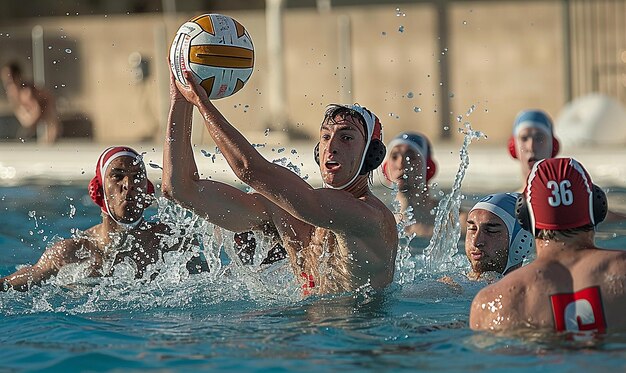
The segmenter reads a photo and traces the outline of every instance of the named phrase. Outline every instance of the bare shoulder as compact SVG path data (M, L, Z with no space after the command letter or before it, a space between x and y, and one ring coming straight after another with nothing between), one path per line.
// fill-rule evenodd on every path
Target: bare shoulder
M394 215L392 211L377 197L372 194L365 200L366 204L370 206L372 213L378 215L381 221L381 225L385 225L387 226L392 225L396 229L396 220Z
M623 272L626 271L626 250L613 250L598 248L595 249L587 251L586 255L584 257L584 266L587 268L597 268L602 270L619 271Z
M518 309L527 290L525 278L528 277L522 272L517 270L494 283L489 285L478 292L472 302L470 310L470 327L475 330L491 330L505 328L509 327L511 322L518 318L510 316L518 311Z
M92 243L86 238L70 238L58 242L46 249L39 262L43 264L50 261L58 265L61 265L78 262L81 256L79 252L81 250L90 250Z

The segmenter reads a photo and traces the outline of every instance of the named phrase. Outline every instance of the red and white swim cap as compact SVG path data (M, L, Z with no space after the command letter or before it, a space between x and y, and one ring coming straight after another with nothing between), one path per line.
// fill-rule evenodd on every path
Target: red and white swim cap
M595 225L599 223L599 218L594 213L594 186L590 176L580 163L571 158L552 158L542 160L535 163L529 175L524 193L528 209L531 228L555 230L564 230L589 225Z
M98 159L95 171L95 176L91 181L88 188L89 194L94 203L101 207L102 211L112 217L114 221L118 222L112 215L108 205L107 197L103 190L103 176L111 162L118 157L127 156L137 160L144 170L145 172L145 166L140 154L132 148L123 146L116 146L105 149ZM154 185L147 179L147 190L144 192L149 195L154 194L155 190Z

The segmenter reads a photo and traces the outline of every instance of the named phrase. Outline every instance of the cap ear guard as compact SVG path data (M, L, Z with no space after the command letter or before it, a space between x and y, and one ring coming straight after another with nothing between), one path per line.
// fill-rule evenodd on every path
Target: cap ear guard
M155 193L155 187L153 183L149 180L147 180L147 187L146 194L150 195L154 195Z
M314 156L315 162L319 165L320 165L319 154L319 142L318 142L315 147L314 150Z
M556 137L552 136L552 153L551 157L554 158L558 153L560 149L560 144Z
M427 160L426 176L426 180L429 181L433 178L436 173L437 169L437 168L436 164L433 159L429 156Z
M605 192L601 188L594 184L593 185L592 190L593 208L594 220L595 226L602 222L606 218L608 211L608 203L607 198Z
M534 233L534 227L531 227L530 216L527 205L526 200L523 194L520 194L516 201L515 211L516 217L522 229Z
M514 136L510 136L509 140L508 141L508 151L512 158L517 159L517 153L515 144L515 140Z
M517 159L517 153L515 144L515 140L514 136L511 136L508 141L508 150L510 155L515 159ZM552 149L551 158L553 158L557 156L559 152L560 148L560 144L557 138L553 136L552 137Z
M383 175L387 181L392 182L388 174L388 169L387 171L388 165L388 161L385 161L382 163L381 170L383 174Z
M102 186L98 177L94 177L90 182L88 188L88 192L90 197L95 204L104 209L104 197L103 190Z
M364 175L377 168L383 161L385 157L386 152L386 148L383 142L378 139L372 139L367 150L363 164L359 174Z

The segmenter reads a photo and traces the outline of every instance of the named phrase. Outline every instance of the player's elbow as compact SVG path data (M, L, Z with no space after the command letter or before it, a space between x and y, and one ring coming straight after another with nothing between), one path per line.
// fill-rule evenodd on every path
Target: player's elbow
M267 166L268 162L263 159L260 163L253 160L247 159L241 159L233 168L234 173L235 173L239 180L246 184L251 186L263 180L266 176L272 174Z

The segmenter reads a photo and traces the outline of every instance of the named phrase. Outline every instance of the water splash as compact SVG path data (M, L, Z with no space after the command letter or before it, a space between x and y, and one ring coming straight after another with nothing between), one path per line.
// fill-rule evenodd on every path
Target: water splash
M398 228L402 244L399 247L396 262L396 282L402 285L413 282L417 277L425 272L427 276L436 272L456 271L462 261L454 255L458 253L457 246L461 235L460 226L460 209L462 200L461 187L467 169L469 165L469 157L468 148L473 140L487 137L482 132L473 130L469 121L465 122L459 130L464 136L464 141L460 150L460 162L451 191L447 194L441 192L442 198L435 210L436 214L432 237L428 245L421 255L412 255L409 244L416 235L408 236L404 235L404 225L399 225ZM468 115L476 108L473 104L469 111ZM394 206L397 212L399 206Z
M454 182L452 189L439 203L432 237L428 247L424 251L424 260L427 271L444 271L450 269L450 265L454 262L452 258L457 252L457 244L461 236L460 227L460 208L462 199L461 190L461 186L467 169L469 165L469 157L468 148L473 140L487 137L481 132L472 130L470 122L464 122L464 128L459 128L459 132L464 133L464 141L460 151L460 164Z

